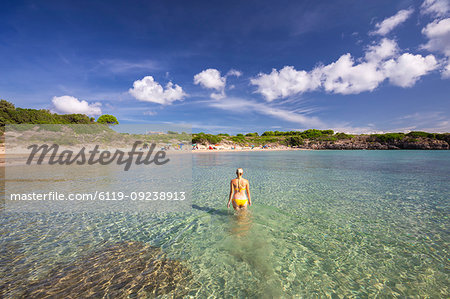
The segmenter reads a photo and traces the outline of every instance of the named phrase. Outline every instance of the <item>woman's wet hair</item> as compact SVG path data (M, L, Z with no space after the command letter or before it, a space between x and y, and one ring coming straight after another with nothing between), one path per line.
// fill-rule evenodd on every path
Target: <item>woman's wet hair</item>
M236 175L238 176L238 191L240 188L240 175L241 177L243 173L243 169L242 168L238 168L236 171Z

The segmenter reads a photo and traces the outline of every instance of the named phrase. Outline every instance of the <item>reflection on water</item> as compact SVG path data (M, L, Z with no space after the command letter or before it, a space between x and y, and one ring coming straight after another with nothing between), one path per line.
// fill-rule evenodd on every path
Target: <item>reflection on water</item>
M236 264L243 264L251 269L251 275L258 281L256 286L261 292L259 297L266 298L271 298L278 297L282 294L281 289L281 284L278 278L275 274L272 263L274 251L270 242L268 242L270 236L266 234L265 230L257 229L252 229L252 211L247 209L243 209L235 212L231 217L231 228L230 230L232 239L229 245L229 252L234 258Z
M241 238L247 236L248 233L251 227L252 221L252 217L251 212L247 209L242 209L240 210L235 212L233 216L235 216L233 218L231 230L232 235L233 235L240 239Z
M450 152L420 151L377 152L373 151L299 151L277 153L271 152L194 155L194 198L191 210L165 214L121 212L107 213L18 213L2 210L0 216L0 297L40 296L46 294L70 296L74 290L86 296L98 297L102 294L156 296L242 297L258 298L269 297L346 297L350 298L381 297L449 297L449 236ZM252 187L253 206L237 215L226 207L230 179L237 167L243 167ZM60 179L73 180L73 188L82 191L87 173L71 174ZM50 189L56 182L47 182L41 181L25 182L41 189ZM126 178L127 183L147 180L130 170ZM124 174L110 173L115 176Z

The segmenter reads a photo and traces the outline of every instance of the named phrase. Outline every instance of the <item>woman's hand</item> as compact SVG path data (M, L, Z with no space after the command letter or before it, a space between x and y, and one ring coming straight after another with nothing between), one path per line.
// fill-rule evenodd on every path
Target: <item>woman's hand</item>
M230 208L230 204L232 199L232 197L234 193L234 186L232 182L232 179L230 182L230 188L229 199L227 204L227 208Z

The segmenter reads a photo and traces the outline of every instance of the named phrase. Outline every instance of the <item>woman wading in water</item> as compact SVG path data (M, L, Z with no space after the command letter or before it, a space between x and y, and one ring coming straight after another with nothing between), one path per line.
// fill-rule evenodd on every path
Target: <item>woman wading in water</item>
M231 180L230 185L230 193L228 202L227 206L229 209L231 202L234 209L237 210L246 209L247 205L251 207L251 199L248 180L242 178L243 172L243 168L238 168L236 171L237 178Z

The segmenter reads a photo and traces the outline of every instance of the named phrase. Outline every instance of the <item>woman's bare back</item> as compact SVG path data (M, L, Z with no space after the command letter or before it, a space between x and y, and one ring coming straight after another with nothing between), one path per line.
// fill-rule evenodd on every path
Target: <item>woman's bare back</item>
M231 182L234 188L235 192L239 192L244 191L246 191L241 189L246 189L248 186L248 180L247 180L243 178L239 178L241 179L234 178L236 179L232 179Z

